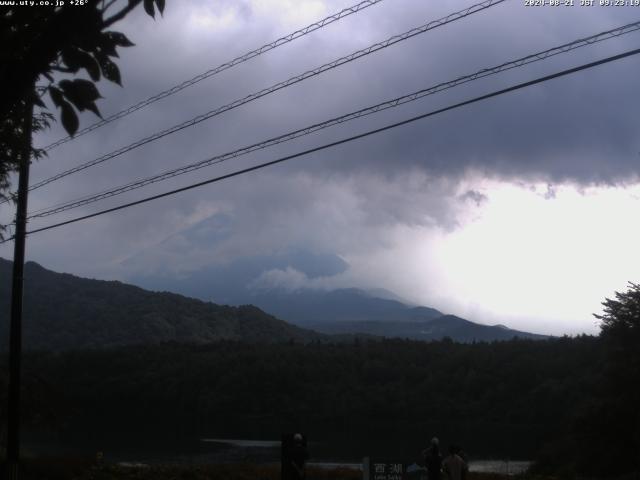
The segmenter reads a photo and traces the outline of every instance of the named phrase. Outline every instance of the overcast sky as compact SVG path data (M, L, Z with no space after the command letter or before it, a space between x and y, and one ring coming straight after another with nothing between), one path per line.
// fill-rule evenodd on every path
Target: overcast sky
M242 256L275 253L289 246L341 257L349 266L345 272L318 282L290 269L266 275L292 287L384 287L414 303L426 305L476 321L544 333L598 332L594 317L604 299L640 278L640 188L639 81L640 57L636 56L431 117L384 133L141 206L28 237L27 257L51 269L89 277L127 280L145 270L184 275L204 265L227 262ZM224 152L501 63L639 20L640 7L561 6L529 7L521 0L510 1L418 36L258 100L31 193L30 210L42 208ZM141 9L114 28L125 33L137 46L119 51L124 88L102 82L99 107L106 116L356 2L345 0L170 0L163 17L153 21ZM32 183L320 65L473 4L467 1L387 0L254 59L56 149L32 167ZM99 203L31 223L36 228L317 146L557 71L640 47L640 34L634 33L445 91L404 106ZM168 249L166 240L220 213L232 220L223 240L212 231L211 247ZM60 125L35 138L43 146L63 136ZM154 250L148 264L126 261ZM12 245L0 246L0 257L12 258ZM81 126L96 121L89 113L81 117ZM11 210L2 206L2 220L11 219Z

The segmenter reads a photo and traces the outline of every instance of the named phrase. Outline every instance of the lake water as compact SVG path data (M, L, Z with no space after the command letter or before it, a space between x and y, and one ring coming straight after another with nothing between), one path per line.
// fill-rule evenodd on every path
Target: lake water
M203 447L199 452L188 455L182 459L188 463L212 463L242 461L250 461L265 463L275 463L279 461L280 449L280 440L272 440L227 439L219 438L206 438L201 440ZM529 468L532 462L521 460L516 461L508 460L491 460L478 459L469 461L469 467L471 472L494 473L513 475L523 473ZM329 448L319 442L310 442L309 447L312 457L309 465L325 468L332 468L343 467L362 470L362 463L355 458L350 461L333 460ZM313 455L317 451L320 455Z
M103 443L101 447L88 444L63 447L59 444L55 448L49 443L38 445L33 444L28 450L33 453L52 455L85 454L94 455L98 451L103 451L105 460L126 465L172 464L193 465L228 463L244 463L277 464L280 460L280 440L264 440L213 438L204 438L197 440L171 445L161 438L156 442L135 442L127 445L121 440L109 444ZM418 457L411 459L404 454L413 450L413 446L402 447L392 451L380 445L374 448L357 442L340 443L323 441L309 441L309 449L311 456L310 465L326 468L344 467L362 470L362 457L369 455L376 458L407 459L409 463L419 460L420 449L415 449ZM469 465L471 471L512 475L525 472L532 462L522 460L476 459L472 458Z
M518 461L496 460L476 460L470 461L469 465L470 471L474 472L491 473L496 473L508 475L514 475L524 473L531 466L532 462L530 461Z

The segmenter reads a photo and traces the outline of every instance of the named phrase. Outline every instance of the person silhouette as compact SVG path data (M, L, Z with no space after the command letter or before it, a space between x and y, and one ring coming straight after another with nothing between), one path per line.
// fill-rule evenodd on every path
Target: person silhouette
M463 458L461 454L461 448L455 445L451 445L449 448L449 455L443 460L443 470L448 480L465 480L468 469L467 463Z
M299 432L293 435L293 445L291 449L290 456L292 469L293 479L298 480L304 480L306 475L306 463L309 457L308 450L304 444L303 437Z
M432 437L429 448L423 451L425 466L427 470L427 476L428 480L440 480L442 467L442 457L439 448L439 441L437 437Z

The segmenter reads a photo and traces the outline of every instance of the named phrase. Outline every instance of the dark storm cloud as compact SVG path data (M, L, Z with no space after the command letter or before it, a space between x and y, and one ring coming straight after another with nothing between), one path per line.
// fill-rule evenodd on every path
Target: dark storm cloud
M487 200L487 196L475 190L468 190L463 194L458 197L462 201L470 201L474 202L478 207Z
M458 225L460 209L480 207L486 197L467 179L487 177L527 183L542 181L550 184L633 181L637 177L640 146L637 130L639 60L635 57L463 108L233 180L30 238L29 254L53 268L98 276L120 276L122 262L201 222L222 212L234 219L233 233L213 251L202 245L163 250L154 259L187 271L205 262L255 251L266 253L284 244L303 245L320 252L365 255L397 244L398 228L419 226L450 231ZM32 193L30 201L34 209L94 192L277 135L401 95L630 22L637 9L596 7L526 8L521 0L512 1L407 41L241 107ZM141 10L118 26L137 46L120 52L124 89L102 82L100 108L106 116L355 2L351 1L168 1L165 17L152 22ZM34 182L364 47L472 4L468 1L423 2L412 0L387 0L383 3L221 74L55 150L32 169ZM640 40L637 33L469 84L385 113L335 127L323 132L99 204L103 208L336 140L634 47ZM97 205L31 224L35 227L96 210ZM37 138L38 144L47 144L62 135L59 126ZM96 120L90 115L82 115L83 126Z
M458 175L470 168L509 178L527 176L583 182L615 182L636 174L639 144L635 133L637 60L633 58L451 112L322 153L319 161L296 161L290 168L308 171L373 169L388 173L416 166L436 175ZM193 161L422 88L622 24L629 18L620 10L601 8L532 9L512 1L390 48L237 109L149 145L64 182L82 193ZM34 174L38 179L185 120L362 47L462 7L459 1L426 6L406 0L390 1L217 76L53 152L51 161L42 162ZM168 9L166 18L153 23L140 12L120 26L139 45L124 53L121 63L126 89L103 85L103 111L107 114L205 70L281 34L284 27L256 12L249 2L185 2ZM350 123L255 157L268 159L399 120L563 68L620 51L640 36L633 35L468 85L365 120ZM330 2L324 13L344 8L343 2ZM43 138L43 143L59 134L59 129Z

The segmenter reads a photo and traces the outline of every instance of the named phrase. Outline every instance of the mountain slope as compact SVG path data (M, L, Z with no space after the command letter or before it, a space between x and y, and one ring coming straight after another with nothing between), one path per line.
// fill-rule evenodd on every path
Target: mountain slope
M153 292L115 281L92 280L50 271L33 262L25 264L24 343L26 349L56 350L109 347L136 344L156 344L171 341L189 343L208 343L224 339L250 342L321 341L343 341L357 335L407 338L426 341L438 340L447 337L460 342L508 340L514 337L540 339L547 337L509 329L503 326L480 325L452 315L447 315L428 307L411 307L397 300L380 298L371 293L354 288L329 291L302 289L291 291L276 289L254 293L247 300L259 306L246 305L235 307L218 305L166 292ZM12 262L0 259L0 312L8 320L11 271ZM7 349L8 321L0 322L0 350Z
M360 289L350 288L327 291L304 289L289 291L275 289L250 296L247 301L285 321L327 334L363 334L387 337L396 337L427 341L438 340L447 337L459 342L509 340L514 337L534 339L543 339L549 337L510 329L506 327L483 325L452 315L445 314L433 308L421 306L411 307L399 301L377 297Z
M507 341L516 337L537 340L548 338L547 336L514 330L498 325L492 326L482 325L451 315L443 315L427 320L405 321L386 321L336 322L313 323L308 326L316 331L328 334L364 334L387 337L394 337L425 341L436 341L447 337L457 342L463 343L478 342Z
M170 341L204 343L225 339L259 342L310 341L324 338L320 334L291 325L281 321L253 306L228 307L201 301L170 293L155 293L115 281L92 280L50 271L33 262L27 262L25 266L24 330L24 344L27 349L61 349L108 347L135 344L153 344ZM8 319L12 262L0 258L0 311ZM8 322L3 320L0 324L0 348L7 348Z
M411 306L404 300L391 292L380 289L364 290L357 288L331 288L331 281L348 269L349 265L337 255L313 253L304 249L286 248L271 255L259 255L233 259L226 263L206 265L192 272L177 274L161 270L129 276L129 280L136 285L153 290L167 290L203 300L236 305L251 304L289 323L327 334L362 334L416 339L430 341L448 337L460 342L506 340L514 337L540 339L548 337L496 326L481 325L423 306ZM143 258L132 257L128 263L130 267L146 263ZM193 235L186 235L179 244L193 245ZM437 323L429 323L439 318Z
M155 291L169 291L203 300L232 305L251 304L289 323L323 332L342 333L362 332L369 334L425 340L439 339L446 336L458 341L501 340L515 337L542 338L546 337L497 327L457 321L457 317L445 316L441 324L426 324L445 314L432 308L415 305L390 291L366 285L367 290L346 287L363 286L352 278L351 265L338 253L314 249L294 242L271 249L266 248L241 254L230 248L236 218L218 212L188 228L161 240L157 243L131 255L121 263L123 277L130 283Z
M403 321L429 320L444 315L437 310L426 307L410 307L400 301L378 297L356 288L346 288L327 291L312 289L301 289L290 291L275 289L252 294L246 298L247 302L258 306L262 309L288 322L304 326L335 322L390 321L396 322Z

